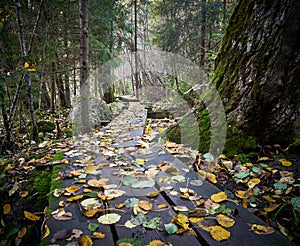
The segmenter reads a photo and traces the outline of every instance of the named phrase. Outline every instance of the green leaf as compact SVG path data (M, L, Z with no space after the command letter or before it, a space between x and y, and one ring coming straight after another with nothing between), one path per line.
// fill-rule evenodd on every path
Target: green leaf
M300 197L295 197L291 199L292 203L292 206L295 207L300 206Z
M274 188L279 190L283 190L287 189L287 184L282 183L278 183L278 182L274 184Z
M130 198L126 200L125 201L124 203L127 208L132 208L137 204L138 204L139 201L140 200L134 197L133 197L131 198Z
M128 238L123 238L118 240L116 243L117 246L118 246L122 243L129 243L134 246L142 246L142 241L140 239L136 238L130 238L126 237Z
M89 223L88 226L88 230L93 232L97 230L99 227L99 225L94 223Z
M223 213L229 215L232 213L232 210L224 205L223 205L221 206L220 206L215 209L211 208L209 209L209 213L213 215L214 214Z
M155 217L153 218L148 221L144 223L143 224L144 227L152 229L159 229L162 222L160 218L159 217Z
M7 224L6 229L6 235L5 233L6 238L8 238L13 235L19 231L19 225L15 222L11 222Z
M141 225L146 222L147 218L146 217L143 213L138 213L137 216L132 217L130 221L131 221L132 224L137 225Z
M255 166L254 165L251 169L252 171L258 174L261 174L261 172L260 168L259 168Z
M131 187L136 188L149 188L154 187L155 183L155 181L153 180L148 180L144 181L139 181L131 185Z
M172 234L176 232L178 229L177 225L173 223L168 223L170 224L164 224L165 230L166 230L168 234Z
M137 182L139 181L134 177L132 176L124 176L122 180L123 185L127 186L131 186Z
M250 173L248 172L241 172L237 173L233 176L239 179L242 179L248 177Z

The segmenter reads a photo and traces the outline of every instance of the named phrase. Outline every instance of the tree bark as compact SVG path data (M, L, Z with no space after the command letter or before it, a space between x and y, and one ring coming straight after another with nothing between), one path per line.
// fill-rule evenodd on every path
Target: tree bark
M25 78L27 93L28 102L30 114L32 130L32 139L37 142L38 142L38 130L34 109L33 98L32 93L31 76L29 72L25 70ZM21 5L19 1L15 1L17 18L18 19L19 33L20 43L22 56L22 60L23 66L27 61L27 56L25 43L24 34L24 29L22 20L20 10Z
M88 79L89 73L89 50L88 27L88 0L80 0L79 4L80 6L80 88L81 118L81 133L85 133L89 132L91 128L89 124L89 93L90 87Z
M236 145L238 141L241 148L250 138L255 139L258 144L273 144L277 143L287 145L300 138L300 120L299 115L300 103L299 99L300 89L300 38L299 34L300 20L300 0L271 0L267 1L257 0L241 0L236 7L228 25L215 65L215 74L213 80L217 87L224 102L229 127L228 132L227 149Z

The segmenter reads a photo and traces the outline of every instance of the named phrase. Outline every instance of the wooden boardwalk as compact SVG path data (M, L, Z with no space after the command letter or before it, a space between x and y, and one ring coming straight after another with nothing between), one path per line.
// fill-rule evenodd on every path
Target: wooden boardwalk
M199 175L191 169L187 170L187 166L170 154L160 146L147 146L141 139L144 129L147 111L137 102L129 102L129 108L121 114L101 132L96 133L92 136L85 136L80 138L73 144L76 148L65 150L65 155L70 164L63 164L63 173L70 173L75 170L83 172L92 163L97 170L86 175L85 180L94 180L107 179L106 185L112 185L101 188L92 188L85 183L80 183L73 178L63 178L62 187L78 186L81 188L72 195L86 194L82 199L68 204L67 200L70 196L63 195L56 201L50 203L50 207L53 211L59 208L59 202L64 201L65 205L61 209L72 214L72 219L66 220L57 220L50 215L46 222L51 234L45 240L45 245L65 245L78 242L80 238L73 238L69 241L65 240L72 235L75 235L74 229L82 231L81 237L86 235L91 237L94 245L101 245L110 246L116 245L117 240L128 237L138 238L142 241L142 245L148 245L152 240L157 240L177 246L188 245L271 245L290 245L283 235L278 232L267 235L258 235L250 231L249 224L256 224L265 225L265 223L244 208L229 201L221 203L235 211L233 217L235 221L235 225L227 229L231 234L228 240L220 241L214 240L206 230L202 229L195 223L189 223L190 230L189 235L181 234L168 234L164 229L163 224L168 224L177 213L189 214L185 212L179 212L174 209L178 206L183 206L191 210L195 209L195 201L184 199L174 193L181 188L187 188L191 189L204 199L208 199L211 195L220 191L210 183L205 181L200 185L192 181L201 179ZM149 201L153 206L146 215L147 220L157 217L161 218L163 230L153 229L148 229L141 225L131 228L126 228L125 223L135 217L134 209L124 204L131 198ZM112 188L124 191L123 195L110 200L97 198L101 204L102 212L91 218L85 216L85 210L79 203L84 199L89 198L88 193L83 189L89 189L100 194ZM115 213L121 216L118 222L108 225L98 223L97 218L107 213ZM105 238L97 239L92 237L93 233L87 229L91 222L99 225L97 231L105 234ZM141 184L136 188L129 185L124 185L124 180L126 176L131 176ZM185 180L177 180L171 172L161 171L157 172L160 163L168 165L169 170L176 170L176 178ZM145 195L149 192L159 192L156 197L150 198ZM65 236L54 236L58 231L63 231ZM148 181L155 180L154 186L149 185ZM165 208L161 208L162 204L166 204ZM53 241L53 236L59 238ZM144 185L149 187L140 188Z

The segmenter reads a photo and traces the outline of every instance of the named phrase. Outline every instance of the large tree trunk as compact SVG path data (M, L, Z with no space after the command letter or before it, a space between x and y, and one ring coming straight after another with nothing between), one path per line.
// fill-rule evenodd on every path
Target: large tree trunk
M88 132L90 130L89 119L89 90L90 90L88 78L89 74L89 50L88 27L88 0L80 0L80 57L80 86L81 120L81 132L84 133Z
M249 147L249 140L252 140L252 146L255 145L254 138L258 144L270 144L279 143L286 145L296 141L300 134L299 102L300 86L300 29L300 0L271 0L267 1L257 0L241 0L236 7L228 26L216 62L214 81L223 99L228 120L228 135L227 148L234 147Z

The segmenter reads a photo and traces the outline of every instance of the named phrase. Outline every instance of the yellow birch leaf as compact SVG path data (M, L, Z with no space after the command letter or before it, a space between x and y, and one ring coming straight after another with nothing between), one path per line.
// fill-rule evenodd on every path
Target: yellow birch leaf
M253 193L247 190L245 191L240 190L236 190L238 191L235 191L235 194L237 197L242 199L250 197L252 194Z
M227 196L225 192L221 192L211 195L210 199L214 202L218 203L223 201L226 200L227 200Z
M149 202L145 200L140 200L138 204L138 206L142 209L146 211L150 211L151 210L153 206L152 203Z
M207 172L207 178L210 182L214 184L217 183L217 180L215 175L211 173Z
M49 225L45 225L45 230L44 234L42 238L43 239L49 236L50 234L50 230L48 226Z
M167 208L170 206L167 204L160 204L156 206L158 207L156 208L161 209Z
M260 225L256 224L254 224L252 225L250 230L257 234L271 234L275 232L273 231L275 231L273 227Z
M11 210L11 205L7 203L8 204L4 204L3 209L3 214L8 214Z
M144 159L136 159L135 162L139 165L144 165L144 164L146 160Z
M280 159L279 161L281 162L282 166L286 166L287 167L292 165L292 162L289 161L285 159Z
M25 62L24 65L25 70L26 69L30 66L28 62Z
M30 212L26 211L24 211L24 214L25 218L30 219L28 220L35 221L40 220L40 216L38 216Z
M124 242L122 242L117 245L119 246L134 246L130 243Z
M81 176L81 173L75 170L73 171L70 172L70 173L73 177L77 177Z
M214 240L218 241L227 240L230 236L230 232L223 228L224 227L218 226L210 226L209 229L210 234Z
M235 223L234 219L231 218L223 214L218 214L216 217L217 222L222 226L228 228L228 227L232 227Z
M260 183L260 179L258 178L253 178L249 180L247 184L250 189L253 189L256 185Z
M164 246L165 244L165 243L159 240L154 240L150 242L149 242L148 246Z
M145 195L150 198L157 197L159 193L160 192L154 192L156 191L153 192L149 192Z
M22 228L22 229L18 231L18 238L23 238L25 236L27 232L27 228L25 227Z
M69 201L70 202L79 200L83 198L83 195L76 195L78 196L74 196L67 199L67 201Z
M175 223L180 226L184 229L188 229L189 227L189 222L188 217L184 214L180 213L176 215L172 218L171 222L174 223Z
M102 209L92 209L88 211L85 213L85 216L90 218L93 217L98 213L102 212Z
M23 198L27 197L29 193L30 192L26 191L22 193L21 196Z
M77 186L69 186L71 187L67 187L66 190L67 192L72 193L73 193L79 190L81 188Z
M81 246L91 246L93 245L93 241L92 240L89 236L85 235L80 239L79 244Z
M264 210L266 212L271 212L278 208L280 205L281 204L274 204L268 207L265 207Z
M90 174L96 171L96 168L91 164L87 164L89 165L85 168L84 173L86 174Z
M93 237L98 238L105 238L106 235L104 233L98 232L94 232L93 235Z

